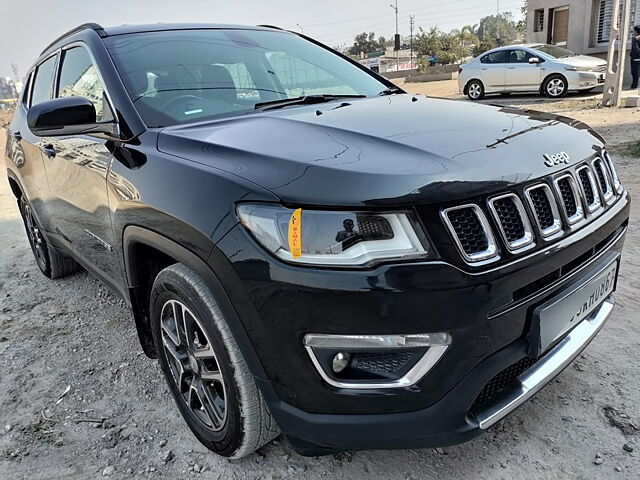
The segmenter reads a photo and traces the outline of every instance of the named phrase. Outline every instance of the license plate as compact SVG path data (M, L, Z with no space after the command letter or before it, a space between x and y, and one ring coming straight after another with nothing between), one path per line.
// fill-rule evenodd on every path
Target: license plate
M615 289L619 261L617 254L615 259L608 262L600 269L592 273L539 307L534 312L534 326L538 325L539 341L534 353L539 354L545 351L556 341L581 321L588 317L594 310L602 304Z

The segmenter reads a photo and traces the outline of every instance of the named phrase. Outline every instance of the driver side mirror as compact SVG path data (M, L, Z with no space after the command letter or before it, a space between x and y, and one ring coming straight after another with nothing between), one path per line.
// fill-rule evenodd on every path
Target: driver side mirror
M54 99L32 106L27 113L27 123L30 130L38 137L101 133L111 136L115 136L119 133L116 122L97 122L95 107L91 101L83 97L75 96Z
M528 59L529 64L539 64L543 62L543 60L538 57L532 57Z

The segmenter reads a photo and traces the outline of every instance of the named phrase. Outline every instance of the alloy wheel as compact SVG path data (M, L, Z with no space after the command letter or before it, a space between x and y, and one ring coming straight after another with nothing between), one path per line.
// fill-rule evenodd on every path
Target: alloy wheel
M565 84L563 80L559 78L554 78L548 82L547 87L547 92L550 96L555 97L561 96L565 88Z
M214 352L212 344L199 320L186 306L177 300L171 299L163 305L161 313L161 332L164 352L172 373L173 379L184 401L195 417L209 430L218 431L224 427L227 416L226 392L222 372Z
M468 93L471 98L476 99L480 97L481 93L481 87L480 85L476 83L472 83L469 87L468 89Z
M35 218L32 210L29 204L23 199L21 199L23 214L27 232L27 235L38 264L43 271L47 266L47 246L39 226Z

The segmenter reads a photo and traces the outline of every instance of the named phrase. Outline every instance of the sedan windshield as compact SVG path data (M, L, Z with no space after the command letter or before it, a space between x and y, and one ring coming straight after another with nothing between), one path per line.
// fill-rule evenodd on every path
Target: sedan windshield
M389 87L332 52L294 34L279 31L227 29L199 29L138 33L107 37L105 42L134 105L147 125L151 127L167 126L256 112L256 104L323 95L328 101L341 96L359 97L379 95ZM290 102L297 106L301 102Z
M563 58L572 57L576 55L576 53L570 50L561 47L545 44L547 45L540 45L532 47L533 50L540 52L551 58Z

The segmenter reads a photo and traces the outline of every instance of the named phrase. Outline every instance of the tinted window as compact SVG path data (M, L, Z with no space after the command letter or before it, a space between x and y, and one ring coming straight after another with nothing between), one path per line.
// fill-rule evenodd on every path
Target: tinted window
M506 51L500 51L496 52L490 53L481 58L481 63L492 64L506 63Z
M533 55L523 50L511 50L509 53L509 63L528 63L529 59L533 57Z
M134 104L148 126L164 126L254 112L256 103L324 93L375 96L387 87L361 69L331 52L296 35L285 32L254 30L216 30L212 29L137 33L106 38L105 42Z
M75 47L65 51L62 62L58 94L59 97L81 96L90 100L95 105L97 121L104 120L104 88L97 71L86 49L81 47Z
M34 105L51 99L52 95L54 71L56 63L57 56L53 56L38 66L33 84L30 105Z

